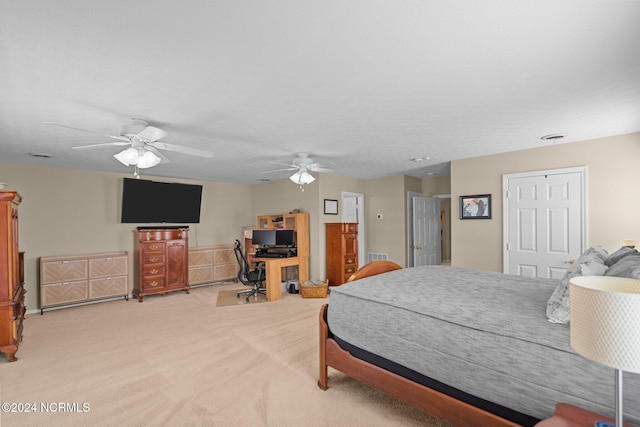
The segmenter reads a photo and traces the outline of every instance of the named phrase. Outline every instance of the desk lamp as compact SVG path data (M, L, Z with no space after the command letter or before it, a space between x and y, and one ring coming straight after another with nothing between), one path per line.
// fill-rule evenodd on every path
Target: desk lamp
M615 389L616 426L621 427L623 423L623 371L640 373L640 280L605 276L583 276L570 279L570 346L583 357L615 369Z

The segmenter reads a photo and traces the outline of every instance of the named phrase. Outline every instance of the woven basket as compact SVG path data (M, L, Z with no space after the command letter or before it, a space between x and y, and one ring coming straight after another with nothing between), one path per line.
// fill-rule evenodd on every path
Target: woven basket
M321 285L308 285L309 282L300 285L300 293L303 298L324 298L327 296L328 286L328 280L324 280Z

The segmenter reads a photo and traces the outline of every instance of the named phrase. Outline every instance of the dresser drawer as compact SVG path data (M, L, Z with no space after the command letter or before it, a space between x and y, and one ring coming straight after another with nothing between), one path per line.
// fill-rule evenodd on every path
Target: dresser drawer
M115 296L128 295L128 291L127 276L117 276L115 277L111 277L89 280L89 298L92 299L103 298Z
M94 278L109 277L127 274L128 268L127 269L128 257L105 257L103 258L94 258L89 260L89 276L92 280Z
M156 276L163 276L165 273L165 268L164 264L153 264L149 265L144 265L143 268L143 277L146 278Z
M165 247L164 243L156 242L146 242L141 245L143 256L145 256L155 254L164 254L164 247Z
M43 262L42 265L41 277L42 283L54 283L58 282L79 280L88 278L88 259L79 259L77 260L63 260Z
M163 276L158 276L156 277L147 277L143 278L142 283L142 289L145 290L150 290L164 288L166 287L165 277Z
M344 274L346 278L350 277L352 274L356 272L357 268L355 265L351 265L353 266L345 266L344 270Z
M51 306L75 302L80 302L88 298L88 281L82 280L78 281L56 283L46 284L42 286L42 307L46 307Z
M165 259L164 255L154 254L150 254L152 255L145 255L143 258L143 263L144 265L157 264L164 264L164 259Z
M346 256L344 259L345 268L346 267L353 267L357 268L357 258L354 256Z

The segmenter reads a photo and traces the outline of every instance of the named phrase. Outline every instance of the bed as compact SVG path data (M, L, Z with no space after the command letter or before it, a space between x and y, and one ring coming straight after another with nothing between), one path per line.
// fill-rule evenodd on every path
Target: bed
M320 372L318 384L323 391L329 387L328 366L370 385L434 416L459 426L528 426L553 415L556 403L565 402L608 416L614 415L614 370L581 358L569 346L569 325L549 322L545 310L551 295L557 293L558 280L530 278L499 273L438 266L401 269L396 264L388 263L364 266L349 283L331 289L330 304L323 306L320 313ZM634 374L625 374L625 421L640 426L640 377Z

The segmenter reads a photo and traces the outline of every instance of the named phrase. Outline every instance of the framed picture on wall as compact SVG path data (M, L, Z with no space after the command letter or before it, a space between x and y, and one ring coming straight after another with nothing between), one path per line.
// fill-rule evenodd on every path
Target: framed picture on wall
M339 214L338 213L338 200L328 199L324 199L324 214L335 215Z
M460 219L491 219L491 194L484 194L482 195L478 195L460 196Z

